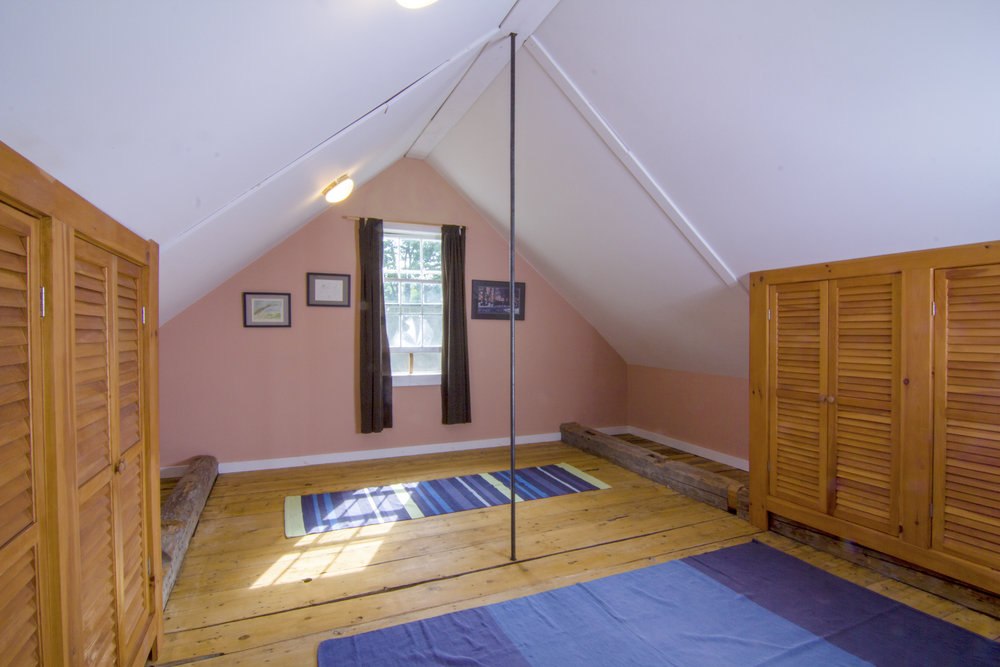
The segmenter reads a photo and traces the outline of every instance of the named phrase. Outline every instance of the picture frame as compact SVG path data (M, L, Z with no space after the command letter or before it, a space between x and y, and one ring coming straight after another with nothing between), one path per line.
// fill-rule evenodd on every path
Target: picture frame
M350 274L319 273L306 273L307 287L307 306L350 307Z
M472 280L471 319L510 320L510 283L506 281ZM525 320L525 282L515 282L515 320Z
M242 292L243 299L244 327L291 327L290 312L290 293L256 292Z

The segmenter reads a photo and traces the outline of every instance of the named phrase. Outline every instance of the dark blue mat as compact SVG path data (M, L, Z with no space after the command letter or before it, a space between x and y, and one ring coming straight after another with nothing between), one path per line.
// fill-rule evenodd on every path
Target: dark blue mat
M755 542L500 603L321 643L318 652L319 667L342 665L606 665L864 665L1000 665L1000 644L912 609L818 569L770 547Z

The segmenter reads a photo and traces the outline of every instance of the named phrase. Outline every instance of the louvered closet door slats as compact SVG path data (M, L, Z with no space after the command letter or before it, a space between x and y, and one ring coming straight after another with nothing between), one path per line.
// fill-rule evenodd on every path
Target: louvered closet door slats
M32 447L30 415L28 280L28 238L5 226L0 226L0 547L34 522L32 478ZM0 216L0 225L8 220Z
M77 450L78 483L82 485L103 469L111 465L108 361L109 349L109 331L108 312L110 255L87 243L78 241L76 245L76 256L74 276L74 361L75 419Z
M770 350L771 394L769 402L771 412L769 489L771 494L825 512L826 500L825 489L826 462L823 456L825 435L826 414L820 399L826 392L827 361L825 354L828 324L827 302L828 290L825 282L773 285L770 300Z
M115 332L116 336L120 447L123 463L117 475L121 551L120 558L123 585L120 598L122 655L131 656L149 619L155 613L147 569L149 555L147 544L148 527L145 521L144 476L145 466L141 399L142 355L140 331L141 316L140 293L142 268L117 257L117 267Z
M37 322L37 315L31 307L30 290L34 289L32 270L36 255L33 249L35 221L0 203L0 620L0 660L6 664L27 665L39 664L41 656L39 593L39 533L35 511L34 466L43 464L35 461L32 421L32 331Z
M938 303L935 404L935 492L934 539L936 547L957 552L995 567L1000 566L1000 265L986 266L939 271L936 276L936 299Z
M900 312L899 308L900 280L898 274L836 281L832 300L835 333L831 364L834 379L831 388L833 429L831 458L834 480L832 488L834 514L889 533L898 532L898 477L899 419L898 398Z
M40 611L38 607L38 577L37 530L33 525L0 550L0 620L0 654L7 665L34 665L40 663L40 641L38 632Z
M83 663L89 665L115 665L118 657L117 638L117 616L115 594L116 586L113 532L114 528L110 471L106 469L81 489L80 520L80 546L82 579L81 588L83 635Z

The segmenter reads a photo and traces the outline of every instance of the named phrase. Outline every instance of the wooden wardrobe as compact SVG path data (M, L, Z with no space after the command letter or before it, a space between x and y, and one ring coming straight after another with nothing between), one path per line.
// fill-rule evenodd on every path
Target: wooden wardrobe
M161 629L157 415L157 245L136 236L4 145L0 143L0 619L0 656L11 665L141 665L160 642Z
M993 593L1000 593L1000 243L980 244L754 273L751 277L751 521L765 530L774 514L882 552Z

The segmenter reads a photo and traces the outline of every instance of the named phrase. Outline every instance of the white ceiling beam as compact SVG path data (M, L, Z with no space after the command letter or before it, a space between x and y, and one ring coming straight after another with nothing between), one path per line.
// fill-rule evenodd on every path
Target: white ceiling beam
M478 45L481 51L462 79L442 105L407 152L407 158L426 159L437 145L462 118L509 62L509 48L506 38L511 33L516 33L515 47L519 48L556 6L559 0L518 0L503 20L495 33Z
M603 117L576 86L536 37L530 37L525 44L528 51L596 133L677 229L725 284L731 286L739 284L746 288L687 218L678 210L669 197L637 158L628 148Z

